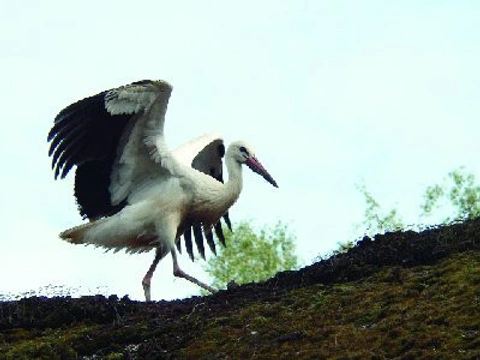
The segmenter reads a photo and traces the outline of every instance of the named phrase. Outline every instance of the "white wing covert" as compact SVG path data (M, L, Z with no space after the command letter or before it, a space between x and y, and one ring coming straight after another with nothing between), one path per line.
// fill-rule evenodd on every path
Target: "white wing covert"
M217 134L206 134L190 141L177 148L172 152L178 162L184 165L195 169L211 176L218 180L223 182L223 178L222 159L225 153L225 149L223 139Z
M164 141L163 131L167 107L172 88L169 84L163 81L143 81L108 91L105 96L105 106L108 112L113 115L129 114L133 115L119 143L117 157L113 164L109 189L111 196L112 205L117 205L129 196L133 189L141 189L143 183L157 179L170 171L168 159L170 155Z

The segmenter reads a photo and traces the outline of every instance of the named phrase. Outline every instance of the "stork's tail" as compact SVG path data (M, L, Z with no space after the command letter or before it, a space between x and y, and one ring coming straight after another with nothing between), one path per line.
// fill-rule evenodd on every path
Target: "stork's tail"
M129 252L135 253L148 251L154 248L165 247L165 252L168 253L174 245L174 233L169 228L176 230L175 226L168 227L172 222L170 217L164 217L162 224L156 224L155 221L160 215L158 211L152 213L151 208L151 202L146 201L142 201L134 205L130 205L126 207L120 212L112 216L103 218L80 225L64 231L60 235L61 238L73 244L91 244L95 246L116 251L123 249ZM166 229L170 230L159 234L158 229ZM174 225L178 222L175 218L173 220Z
M86 244L85 240L85 232L90 229L93 225L95 223L86 223L66 230L59 234L60 238L73 244Z
M150 234L145 234L137 235L139 229L122 228L122 223L118 219L112 218L104 218L74 227L66 230L59 234L60 238L73 244L91 244L95 246L116 251L123 249L132 253L148 251L155 247L159 246L154 235Z

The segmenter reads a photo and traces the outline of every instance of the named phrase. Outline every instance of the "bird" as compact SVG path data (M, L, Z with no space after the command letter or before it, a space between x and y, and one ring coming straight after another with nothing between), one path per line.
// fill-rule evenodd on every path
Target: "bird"
M63 179L75 167L74 193L80 215L88 221L61 232L60 238L73 244L91 245L114 251L124 250L128 253L140 253L155 250L155 257L142 281L142 285L146 301L151 301L151 279L158 264L168 253L172 255L174 276L186 279L212 293L217 290L183 271L178 264L177 253L182 251L181 244L182 237L189 257L193 260L192 231L199 254L205 259L203 238L215 254L214 230L220 243L226 246L221 223L222 218L231 231L231 224L228 213L230 208L238 199L243 186L242 168L244 164L276 188L277 183L258 159L252 147L246 142L241 140L232 142L226 150L222 137L216 134L201 135L171 152L165 141L164 126L168 104L173 88L166 80L142 80L101 92L71 104L59 112L47 136L55 179ZM227 169L228 181L223 180L223 161Z

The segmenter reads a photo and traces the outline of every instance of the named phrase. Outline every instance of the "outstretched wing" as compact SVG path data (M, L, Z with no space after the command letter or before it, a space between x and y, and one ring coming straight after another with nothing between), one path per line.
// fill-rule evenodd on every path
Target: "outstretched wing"
M74 166L77 166L75 181L75 194L81 215L93 219L114 214L125 206L128 196L139 183L153 174L157 174L162 158L168 155L163 137L165 115L172 88L169 84L163 81L144 80L104 92L79 101L62 110L55 119L55 123L48 135L48 139L51 143L49 151L56 178L64 178ZM168 172L168 168L164 168L164 172ZM169 162L163 162L166 167Z
M208 134L199 137L185 144L173 151L173 155L179 162L184 164L213 177L218 181L223 182L223 178L222 159L225 154L225 149L222 138L215 134ZM216 248L212 232L210 231L202 231L202 224L186 224L186 229L183 234L186 250L193 262L194 259L192 241L192 232L199 253L205 260L204 235L208 245L213 253L216 254ZM215 233L221 244L225 247L225 238L220 220L214 227ZM227 212L223 217L227 227L231 230L231 223ZM181 242L177 241L177 249L181 252Z

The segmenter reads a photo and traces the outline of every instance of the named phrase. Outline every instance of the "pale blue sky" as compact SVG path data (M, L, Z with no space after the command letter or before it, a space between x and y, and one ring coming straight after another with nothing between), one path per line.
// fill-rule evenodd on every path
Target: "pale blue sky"
M415 222L423 188L440 180L449 171L461 165L479 176L478 153L480 73L480 3L476 1L228 1L135 1L1 1L0 19L2 126L0 149L3 166L1 220L3 235L0 244L0 292L26 290L49 284L87 287L106 286L114 293L142 299L140 282L154 255L103 254L102 250L71 245L58 240L57 233L80 222L72 192L72 175L65 181L54 181L47 155L46 135L56 114L68 104L99 91L141 79L165 79L175 86L167 113L166 136L172 147L206 132L221 132L227 142L243 138L254 145L260 158L281 187L277 190L252 173L246 174L244 191L231 212L233 221L252 218L257 225L286 221L297 237L297 252L306 262L337 247L336 242L350 240L362 234L352 228L362 219L364 202L354 185L363 181L385 207L397 206L409 222ZM152 280L153 299L168 299L196 292L185 280L173 280L170 258L165 259ZM201 271L182 256L181 265L202 278Z

